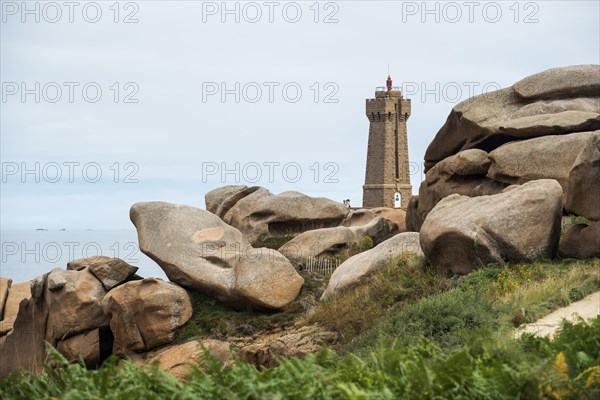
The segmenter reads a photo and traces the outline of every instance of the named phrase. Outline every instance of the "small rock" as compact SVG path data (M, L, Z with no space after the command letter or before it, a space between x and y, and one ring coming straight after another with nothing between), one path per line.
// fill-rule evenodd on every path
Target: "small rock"
M193 340L182 344L170 345L160 349L132 357L132 361L140 365L147 365L158 362L161 369L181 381L186 381L188 378L193 365L202 368L202 357L205 348L214 357L226 364L231 362L231 356L229 343L222 341L211 339L204 339L203 341Z
M375 215L383 218L387 220L389 225L389 237L393 236L406 231L406 211L399 208L380 207L376 207L369 210L376 214Z
M235 186L237 185L231 185L218 188L211 191L205 195L206 210L218 216L223 219L227 213L238 201L247 196L260 189L259 185L250 187L243 185Z
M100 280L107 291L126 281L136 273L138 268L131 265L120 259L103 256L95 256L92 257L74 260L68 263L67 269L78 270L86 268L98 279Z
M14 322L12 325L13 329L6 336L0 336L0 354L1 358L0 367L0 379L7 377L11 373L20 369L36 374L41 372L46 358L46 351L45 347L46 337L46 323L48 316L48 309L39 303L33 298L20 301ZM15 290L18 284L11 287L11 291ZM27 288L29 291L29 284L27 283ZM9 302L11 296L9 291Z
M410 199L407 207L406 216L406 232L418 232L420 229L424 219L424 217L422 217L418 214L419 196L412 195Z

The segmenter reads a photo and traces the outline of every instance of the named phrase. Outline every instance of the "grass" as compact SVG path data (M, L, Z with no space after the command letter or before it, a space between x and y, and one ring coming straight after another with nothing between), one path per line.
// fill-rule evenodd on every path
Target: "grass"
M376 274L367 282L330 301L321 304L318 300L326 285L326 278L303 272L305 284L298 299L281 311L267 313L248 310L235 310L199 293L189 292L193 307L193 317L181 330L176 342L182 342L194 338L247 338L251 340L261 335L300 325L318 324L324 328L338 333L342 341L336 350L365 352L371 350L382 341L415 344L424 336L440 346L456 346L466 343L470 331L487 328L499 335L509 335L512 330L522 324L533 322L553 311L600 289L600 260L577 261L569 260L555 261L543 260L535 263L488 267L464 276L444 275L434 272L421 257L408 257L395 260Z
M571 215L570 217L570 221L572 225L581 224L589 224L590 222L586 217L582 216Z
M514 289L495 294L502 307L504 315L518 327L518 314L523 314L522 323L530 323L559 308L566 306L575 301L580 300L587 295L600 290L600 259L585 261L564 260L559 262L548 261L535 263L526 267L532 271L533 277L530 282L523 282Z
M507 288L501 282L502 274L520 268L512 264L502 268L493 266L485 268L458 279L455 288L407 303L396 303L379 319L381 323L374 326L365 325L361 327L363 331L347 349L354 351L372 350L374 343L399 341L404 344L414 344L424 337L443 347L451 347L466 344L472 332L483 329L489 330L497 338L509 336L514 328L524 323L532 322L553 311L600 289L600 260L594 260L571 262L561 261L542 261L527 265L529 279Z
M432 295L437 292L447 290L453 286L452 280L436 273L426 267L424 258L418 257L409 257L395 260L372 277L368 283L357 287L341 296L323 304L307 317L307 323L318 323L326 328L336 331L348 344L368 328L375 326L400 304Z

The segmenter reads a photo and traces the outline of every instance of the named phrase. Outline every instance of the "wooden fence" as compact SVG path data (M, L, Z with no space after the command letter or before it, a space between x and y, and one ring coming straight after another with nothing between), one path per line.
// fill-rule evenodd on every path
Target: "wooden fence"
M326 276L330 276L340 264L340 259L333 259L313 257L311 256L306 259L305 266L305 270L310 273L314 273Z

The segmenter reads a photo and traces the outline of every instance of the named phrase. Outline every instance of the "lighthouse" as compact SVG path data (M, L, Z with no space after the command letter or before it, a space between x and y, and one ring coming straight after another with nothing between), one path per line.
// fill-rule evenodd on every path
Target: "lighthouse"
M404 99L399 88L393 86L391 76L388 75L385 87L376 87L375 98L366 99L366 115L370 122L367 155L365 182L363 189L363 208L382 207L400 208L406 210L412 191L412 187L410 183L410 173L408 153L407 127L406 123L411 113L411 99Z

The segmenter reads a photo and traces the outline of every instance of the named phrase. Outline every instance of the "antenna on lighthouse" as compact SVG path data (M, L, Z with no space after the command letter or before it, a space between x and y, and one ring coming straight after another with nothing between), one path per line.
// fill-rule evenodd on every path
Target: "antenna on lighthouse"
M389 70L389 63L387 64L388 68L388 76L386 82L386 87L387 91L386 92L388 96L391 91L392 91L392 81Z

